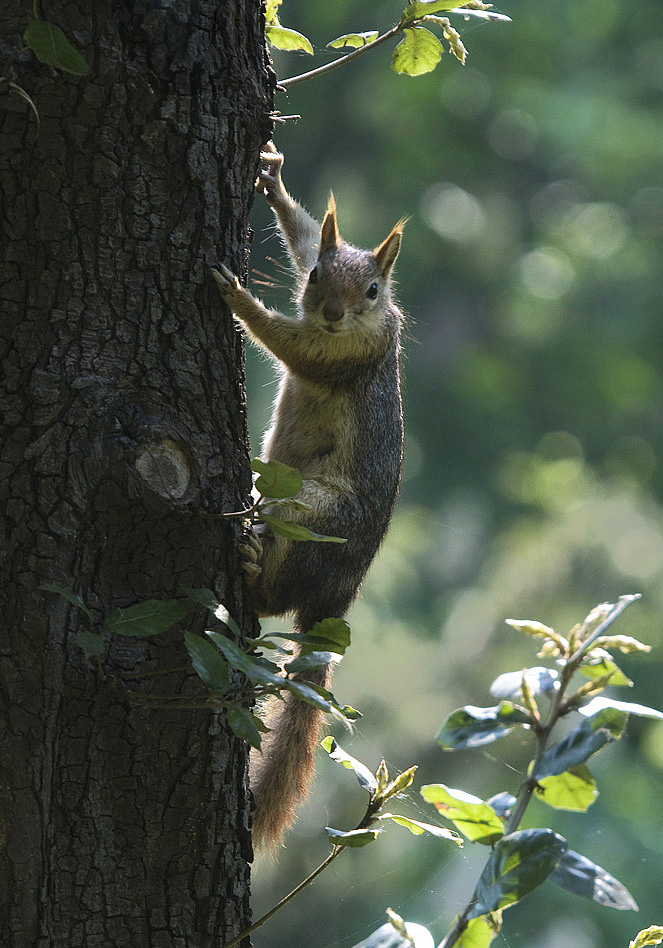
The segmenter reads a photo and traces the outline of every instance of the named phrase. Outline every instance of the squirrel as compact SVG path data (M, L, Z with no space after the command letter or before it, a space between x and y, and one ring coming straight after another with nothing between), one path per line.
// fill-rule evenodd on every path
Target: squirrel
M264 436L262 459L279 461L300 470L304 484L296 498L309 506L306 510L279 508L279 518L295 520L318 533L346 538L345 544L294 541L267 533L259 538L261 553L258 565L246 564L254 604L259 617L294 613L294 631L306 634L318 620L345 616L387 530L400 480L403 434L399 368L400 334L404 316L392 298L390 276L399 251L405 219L399 221L380 245L371 251L357 249L340 239L333 193L321 227L288 193L281 178L283 156L270 141L260 156L264 164L255 186L271 206L298 278L296 296L298 319L268 309L241 286L237 277L224 265L212 271L220 293L253 342L277 359L282 375L269 429ZM266 716L271 729L263 741L262 755L252 752L250 779L255 802L251 835L257 848L274 848L294 818L295 806L306 793L322 721L321 711L289 694ZM327 689L331 681L330 665L297 676Z

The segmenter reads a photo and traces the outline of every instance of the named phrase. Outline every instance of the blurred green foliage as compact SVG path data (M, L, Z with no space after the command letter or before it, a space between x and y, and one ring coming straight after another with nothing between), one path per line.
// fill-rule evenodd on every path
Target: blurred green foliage
M485 798L507 786L515 793L530 749L523 734L510 736L495 749L443 756L433 739L450 710L465 704L487 705L487 686L498 673L526 665L521 638L504 624L506 617L537 618L564 632L596 602L639 591L644 597L622 620L620 631L652 644L652 652L619 663L636 685L619 696L662 708L663 584L663 318L663 21L660 0L552 0L532 5L506 0L495 9L514 18L512 24L453 21L470 53L465 67L448 54L434 73L414 79L394 75L386 46L324 77L294 87L276 101L282 112L302 117L276 129L274 138L287 157L283 176L290 191L319 216L333 187L343 236L360 247L377 244L401 215L411 215L397 269L400 299L411 317L405 342L406 461L403 488L391 532L350 615L354 644L336 675L334 694L365 713L347 749L373 767L383 755L393 770L420 763L416 784L445 782ZM588 814L561 813L556 827L574 846L624 881L640 905L639 914L595 907L553 886L544 886L511 910L504 930L509 948L619 948L663 914L663 727L652 721L635 721L619 744L600 754L595 769L600 795ZM253 939L257 948L352 946L382 923L386 906L442 935L474 887L480 866L474 854L397 834L346 856L342 867L322 878ZM259 914L318 863L326 848L325 823L353 826L363 802L321 751L317 786L276 862L259 862L254 873L255 911ZM386 28L399 17L402 4L284 0L280 17L312 40L317 56L274 55L279 76L292 76L337 55L323 47L342 32ZM285 289L260 289L269 305L288 308L291 281L269 257L283 259L267 207L256 204L251 264ZM246 376L255 451L276 389L272 369L250 352ZM413 795L413 817L431 819Z

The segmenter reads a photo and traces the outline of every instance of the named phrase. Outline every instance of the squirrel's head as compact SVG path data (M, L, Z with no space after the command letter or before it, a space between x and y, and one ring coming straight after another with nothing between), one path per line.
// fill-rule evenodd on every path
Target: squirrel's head
M405 219L400 220L381 244L372 251L360 250L344 242L339 232L335 199L331 192L326 213L321 229L320 245L316 264L309 273L301 298L303 310L308 317L329 333L356 331L369 333L382 327L390 302L390 275L400 249Z

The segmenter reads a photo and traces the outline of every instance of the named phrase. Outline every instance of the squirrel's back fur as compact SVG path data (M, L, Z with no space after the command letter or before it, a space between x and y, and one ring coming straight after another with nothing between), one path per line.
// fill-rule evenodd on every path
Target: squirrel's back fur
M263 541L260 573L251 586L258 615L295 614L295 631L307 633L316 621L345 615L387 529L399 483L403 436L399 372L401 313L391 298L390 274L401 244L402 221L374 251L357 250L340 239L332 196L322 228L289 196L281 181L282 156L269 149L262 156L268 166L257 181L273 208L299 278L297 320L266 309L245 290L228 271L215 274L221 292L254 341L275 356L281 364L282 378L270 426L263 443L263 457L298 468L304 484L296 498L310 506L302 511L279 507L278 517L295 520L317 533L345 537L347 543L296 542L268 533ZM266 716L271 730L263 740L262 754L252 754L251 785L256 801L252 834L257 846L271 846L280 840L308 783L321 724L320 711L288 694L284 701L273 700ZM302 679L327 688L331 678L331 665L304 675Z

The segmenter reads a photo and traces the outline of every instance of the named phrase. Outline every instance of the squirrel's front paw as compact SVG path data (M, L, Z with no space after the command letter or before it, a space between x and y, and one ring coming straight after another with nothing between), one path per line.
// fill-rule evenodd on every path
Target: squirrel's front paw
M280 172L284 162L284 156L276 148L272 141L266 144L265 148L261 153L261 161L267 166L260 171L255 187L258 194L264 195L269 204L277 203L284 190Z
M236 275L223 264L219 264L219 269L212 268L211 272L219 290L224 299L229 300L239 292L242 293L242 287Z
M239 544L239 548L242 569L246 572L249 577L255 579L262 573L262 568L259 563L263 553L263 546L257 533L251 526L246 531L243 542Z

